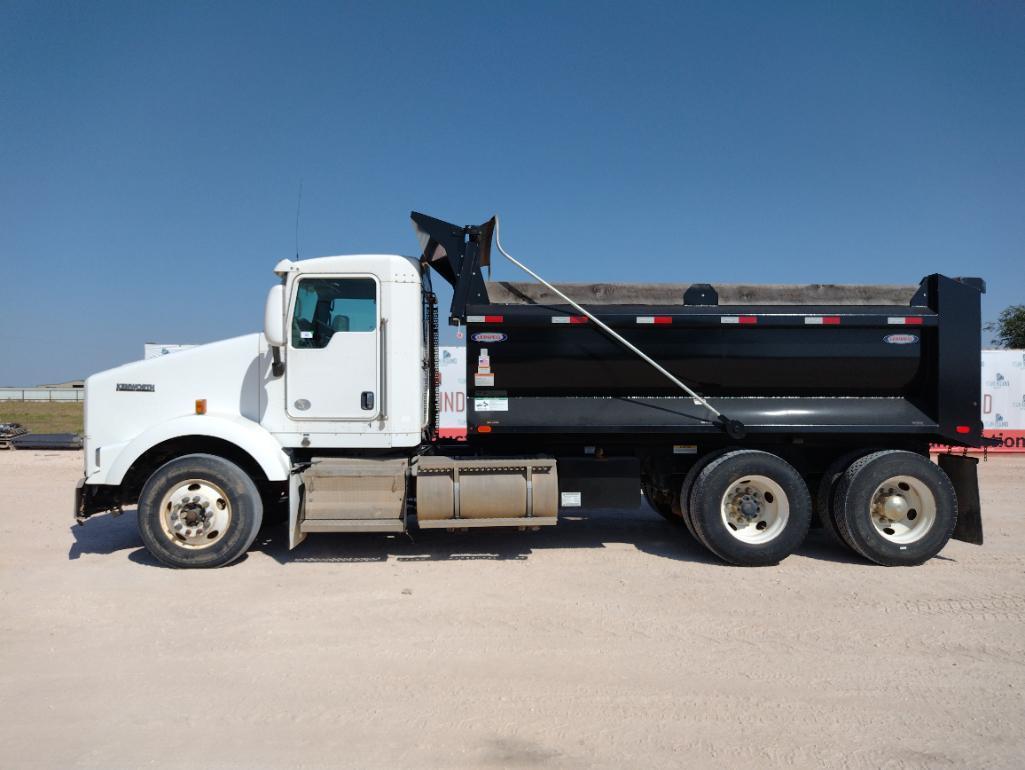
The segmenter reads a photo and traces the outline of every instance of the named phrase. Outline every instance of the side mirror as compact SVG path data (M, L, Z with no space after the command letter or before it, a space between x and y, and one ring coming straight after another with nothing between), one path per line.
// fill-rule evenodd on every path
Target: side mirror
M285 325L285 296L283 284L277 284L270 289L266 299L264 323L264 334L269 345L276 348L284 346L286 342Z

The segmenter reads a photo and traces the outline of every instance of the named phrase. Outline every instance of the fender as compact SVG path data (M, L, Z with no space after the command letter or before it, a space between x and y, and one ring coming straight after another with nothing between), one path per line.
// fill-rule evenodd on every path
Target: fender
M106 471L103 483L116 485L121 483L130 467L141 455L154 446L168 440L188 436L209 436L230 442L246 452L257 462L270 481L284 481L289 478L290 460L279 442L259 424L240 416L220 415L188 415L157 424L137 436L119 452L111 465ZM90 483L96 483L91 477Z

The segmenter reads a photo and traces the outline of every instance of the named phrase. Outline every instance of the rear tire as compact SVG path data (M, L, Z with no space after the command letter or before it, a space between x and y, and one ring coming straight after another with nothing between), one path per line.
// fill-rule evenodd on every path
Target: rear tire
M923 456L907 451L892 450L872 453L854 462L838 481L834 494L832 510L840 534L853 550L869 560L885 566L913 566L925 562L940 552L949 540L957 521L957 502L955 490L943 470Z
M700 472L710 463L733 450L725 449L718 449L696 460L684 477L677 502L680 512L680 516L684 522L688 531L693 538L699 542L701 541L690 518L690 503L691 493Z
M810 493L801 475L788 463L777 455L755 450L730 451L709 463L698 475L691 492L688 508L691 522L699 540L724 561L741 566L765 566L775 564L787 557L802 544L810 525L812 512Z
M260 493L250 476L235 464L223 458L207 454L190 454L170 461L155 471L143 486L138 505L138 524L141 537L149 552L162 563L174 567L220 567L233 562L245 553L257 536L262 521L263 505Z
M844 539L838 528L832 504L834 492L840 478L853 462L873 452L873 449L860 449L844 453L833 461L823 475L818 485L816 499L815 511L822 526L836 543L852 548Z

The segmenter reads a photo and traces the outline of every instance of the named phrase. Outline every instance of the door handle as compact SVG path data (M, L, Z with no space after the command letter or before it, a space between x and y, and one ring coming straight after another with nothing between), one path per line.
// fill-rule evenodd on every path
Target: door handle
M361 395L361 408L368 411L373 410L375 400L373 391L364 391Z

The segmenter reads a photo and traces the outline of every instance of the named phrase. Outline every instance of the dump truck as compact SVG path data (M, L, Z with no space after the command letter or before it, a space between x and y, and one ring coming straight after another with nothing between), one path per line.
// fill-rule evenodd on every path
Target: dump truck
M557 524L561 515L595 508L636 511L644 494L654 509L729 565L774 565L800 547L811 526L820 526L861 557L885 566L918 565L937 554L951 537L982 544L976 462L965 450L987 446L980 419L980 279L932 274L908 286L751 286L699 284L551 284L503 249L497 217L477 226L459 226L413 211L418 255L367 254L280 261L265 303L263 331L96 373L86 381L84 473L76 492L76 520L135 505L141 539L155 559L175 567L219 567L235 561L252 545L265 518L286 517L290 549L313 533L376 533L506 527L532 531ZM438 278L452 287L447 321L466 330L467 433L463 441L438 434L439 302L431 281ZM493 247L536 279L534 283L489 282ZM947 447L933 463L930 446Z

